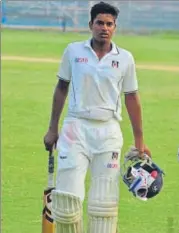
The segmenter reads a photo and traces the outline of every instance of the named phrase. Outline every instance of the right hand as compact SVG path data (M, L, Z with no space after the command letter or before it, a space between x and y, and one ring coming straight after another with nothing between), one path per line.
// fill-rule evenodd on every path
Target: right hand
M47 151L52 151L53 147L57 148L56 147L56 146L58 138L58 132L53 132L53 131L49 129L45 136L44 137L44 144Z

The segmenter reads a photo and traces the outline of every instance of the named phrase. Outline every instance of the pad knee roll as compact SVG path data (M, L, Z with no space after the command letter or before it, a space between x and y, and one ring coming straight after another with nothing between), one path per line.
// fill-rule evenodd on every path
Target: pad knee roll
M52 215L56 223L57 233L82 233L82 203L79 197L73 195L68 193L64 193L53 190L52 195Z
M88 204L88 210L89 220L88 229L88 233L96 233L100 232L107 233L116 233L117 226L118 206L119 194L118 187L118 183L116 180L108 178L102 177L94 179L93 178L91 188L89 193Z

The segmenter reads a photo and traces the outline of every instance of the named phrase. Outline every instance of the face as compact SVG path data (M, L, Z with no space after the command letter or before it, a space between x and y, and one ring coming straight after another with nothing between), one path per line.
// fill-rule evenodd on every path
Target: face
M110 14L98 14L94 20L94 21L89 23L89 26L92 32L93 37L96 41L101 42L110 42L110 41L112 37L116 27L115 20L114 16L113 16Z

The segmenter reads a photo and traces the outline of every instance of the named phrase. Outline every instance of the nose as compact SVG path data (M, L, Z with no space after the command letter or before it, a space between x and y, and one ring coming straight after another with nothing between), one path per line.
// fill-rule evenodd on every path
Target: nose
M107 25L104 23L102 26L102 30L105 31L107 31Z

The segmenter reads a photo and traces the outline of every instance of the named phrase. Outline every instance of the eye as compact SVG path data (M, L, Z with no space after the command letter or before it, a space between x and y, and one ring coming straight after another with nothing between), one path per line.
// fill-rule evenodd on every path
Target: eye
M106 23L107 27L112 27L114 25L113 22L108 22Z
M99 20L99 21L96 22L96 24L102 26L100 25L104 25L104 22Z

